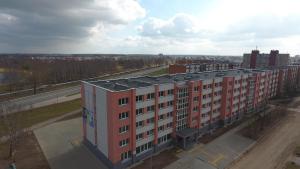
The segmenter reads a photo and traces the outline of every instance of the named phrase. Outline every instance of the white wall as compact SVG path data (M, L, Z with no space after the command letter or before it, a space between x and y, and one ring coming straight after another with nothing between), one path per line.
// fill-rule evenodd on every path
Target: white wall
M100 151L107 157L108 157L108 133L107 114L107 91L101 88L96 88L96 103L97 121L97 138L98 144L97 146Z
M85 83L84 86L85 104L86 108L88 112L87 120L86 131L86 137L91 143L95 145L95 132L94 127L90 126L90 121L92 119L88 117L92 116L93 120L95 118L94 115L94 110L93 93L93 86L89 84ZM95 127L95 124L94 125Z

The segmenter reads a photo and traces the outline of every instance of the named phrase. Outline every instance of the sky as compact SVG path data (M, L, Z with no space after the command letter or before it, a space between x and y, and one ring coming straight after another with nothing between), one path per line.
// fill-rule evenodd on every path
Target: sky
M221 55L241 55L257 47L262 52L268 53L271 49L278 49L281 53L300 54L300 0L294 0L0 0L0 53L121 53L128 54L132 53L153 54L198 54Z

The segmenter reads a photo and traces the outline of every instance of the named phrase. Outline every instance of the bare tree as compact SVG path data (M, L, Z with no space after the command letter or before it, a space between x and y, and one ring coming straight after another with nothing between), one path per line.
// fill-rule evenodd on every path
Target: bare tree
M4 125L4 132L0 135L4 135L5 139L7 142L9 147L8 148L8 158L12 160L13 161L15 161L15 157L17 148L19 141L23 135L23 131L21 129L21 121L24 121L24 119L22 119L22 113L11 113L14 111L19 110L17 109L21 107L15 104L11 103L6 103L8 104L2 104L1 106L0 117L0 121L2 121Z

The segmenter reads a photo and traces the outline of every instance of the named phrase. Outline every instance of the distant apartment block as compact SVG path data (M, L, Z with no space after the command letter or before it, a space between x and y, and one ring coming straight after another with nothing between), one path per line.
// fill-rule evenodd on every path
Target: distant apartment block
M83 119L83 128L84 142L90 150L110 168L124 168L145 158L158 151L170 146L176 145L186 149L205 134L213 131L218 128L231 124L264 108L268 100L286 91L287 88L297 88L299 85L300 70L299 66L288 66L283 68L260 70L236 69L237 70L214 71L195 73L188 73L171 75L167 75L156 77L142 77L101 81L82 82L81 95L82 93Z
M289 59L290 55L288 54L280 54L278 50L271 50L269 54L264 53L260 53L260 51L258 50L254 50L250 53L251 54L247 53L243 55L243 60L242 67L245 68L255 69L260 68L273 68L278 67L285 66L289 65Z
M182 64L176 63L178 64L169 65L169 74L184 73L193 73L207 71L218 70L222 70L235 69L239 68L239 64L235 63L221 62L210 62L208 63L194 63Z

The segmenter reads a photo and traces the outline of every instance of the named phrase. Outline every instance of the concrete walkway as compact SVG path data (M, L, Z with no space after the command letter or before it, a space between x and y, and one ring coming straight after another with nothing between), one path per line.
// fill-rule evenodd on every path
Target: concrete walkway
M63 121L51 124L41 128L34 130L37 139L50 165L51 169L104 169L108 168L90 152L85 146L81 144L82 138L82 118L77 118L71 120Z
M180 159L166 167L165 169L206 169L223 169L227 166L238 157L242 154L255 143L255 141L242 136L238 134L238 131L248 124L246 122L231 130L207 144L201 144L194 146L194 148L188 151L184 151L177 155Z

